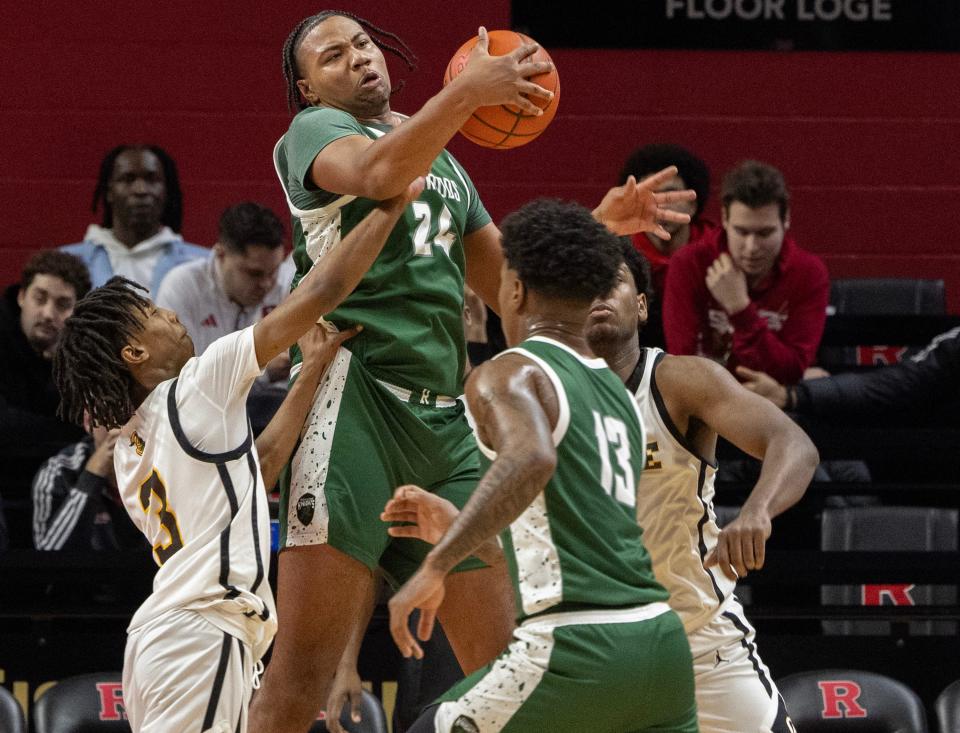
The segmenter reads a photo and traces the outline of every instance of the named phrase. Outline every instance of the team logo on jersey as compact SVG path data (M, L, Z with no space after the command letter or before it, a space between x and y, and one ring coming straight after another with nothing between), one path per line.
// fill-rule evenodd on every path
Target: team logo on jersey
M144 451L145 445L145 441L140 437L136 431L134 431L130 434L129 445L135 448L137 455L142 456Z
M646 461L645 470L650 471L657 470L662 468L662 464L659 458L659 446L657 441L652 441L646 444Z
M306 526L310 524L314 516L316 501L316 497L312 494L308 493L301 496L298 500L296 506L297 517L302 524Z
M206 318L202 320L200 325L206 327L211 327L215 328L219 326L218 325L215 315L211 313Z
M454 722L451 729L451 733L479 733L479 728L475 722L469 717L461 715Z

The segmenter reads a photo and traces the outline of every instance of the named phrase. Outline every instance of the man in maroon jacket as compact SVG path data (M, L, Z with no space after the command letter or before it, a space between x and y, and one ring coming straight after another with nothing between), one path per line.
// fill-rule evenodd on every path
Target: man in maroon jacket
M722 187L722 228L674 253L668 270L664 308L664 328L669 353L707 356L732 369L739 365L767 373L784 383L796 383L812 363L822 334L829 294L829 279L821 259L801 249L788 233L790 220L789 195L782 174L770 165L746 160L728 173Z

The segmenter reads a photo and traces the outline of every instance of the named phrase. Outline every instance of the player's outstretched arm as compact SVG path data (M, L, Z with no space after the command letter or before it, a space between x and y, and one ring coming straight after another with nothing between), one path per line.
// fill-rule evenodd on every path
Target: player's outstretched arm
M674 164L639 181L631 175L622 186L615 186L608 191L593 212L593 217L613 233L621 236L643 232L652 232L661 239L670 239L670 234L663 226L663 222L668 221L684 224L690 221L690 215L669 208L670 204L694 200L698 197L694 190L657 192L657 189L679 173Z
M459 562L519 516L545 487L556 467L556 450L551 436L558 415L557 395L541 369L522 356L510 354L482 365L473 372L465 388L468 404L476 422L479 440L497 453L496 459L481 479L467 504L409 582L389 602L391 634L403 656L422 657L422 651L409 631L407 621L414 608L422 609L417 633L420 639L429 639L438 609L443 600L445 575Z
M303 356L302 367L279 408L256 440L256 445L265 487L269 490L275 485L284 466L289 459L298 440L318 387L327 367L334 357L339 346L361 330L360 326L338 333L330 333L323 326L314 325L298 341Z
M741 576L763 567L765 556L765 542L770 536L772 519L800 500L811 480L819 460L818 452L806 433L771 403L741 387L729 372L710 360L697 357L666 356L657 369L657 383L671 411L699 421L747 453L763 461L760 477L737 518L722 530L716 549L707 556L707 565L718 565L728 577Z
M371 211L340 243L324 256L300 282L296 289L275 309L254 326L254 339L258 362L262 368L272 359L291 345L323 315L333 310L352 292L379 254L388 236L409 202L416 199L423 190L424 178L418 178L407 186L402 194L382 203Z
M661 225L665 222L688 223L691 216L667 208L673 203L696 200L696 193L692 190L660 192L655 191L679 172L675 166L670 166L638 182L632 175L623 185L610 189L593 212L594 217L617 235L628 235L641 232L651 232L661 239L670 240L670 233Z
M457 518L459 511L453 503L440 496L413 485L404 485L397 488L381 514L381 520L392 523L401 523L389 527L387 531L390 536L420 539L430 544L436 544ZM488 565L494 565L504 560L504 556L497 538L486 539L472 554Z
M514 104L528 114L543 113L528 97L551 99L554 94L528 79L533 76L551 71L553 63L526 60L540 48L535 44L524 44L504 56L489 56L486 29L480 28L480 39L472 52L466 69L426 103L419 111L388 134L374 141L360 135L350 135L330 143L315 158L311 167L312 182L324 190L379 200L399 195L402 191L398 183L426 173L435 159L453 136L479 106Z

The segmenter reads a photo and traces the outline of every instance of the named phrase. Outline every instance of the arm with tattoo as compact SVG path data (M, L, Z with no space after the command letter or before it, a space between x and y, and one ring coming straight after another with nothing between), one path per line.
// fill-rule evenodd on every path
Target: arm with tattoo
M455 521L426 558L424 563L441 572L448 572L475 549L507 526L523 512L543 489L556 467L556 450L552 440L552 425L556 420L555 414L552 420L541 400L541 392L554 392L540 369L522 357L510 355L479 367L467 385L466 396L477 426L478 437L498 455ZM552 398L554 411L556 395L548 394Z
M511 354L485 364L474 371L467 385L467 399L477 425L478 438L497 453L497 457L476 488L469 501L411 579L394 595L389 604L391 633L403 656L422 657L422 650L408 629L408 618L415 608L422 609L416 635L422 640L430 637L438 608L443 603L445 577L454 566L518 517L544 488L553 474L557 459L551 431L558 418L558 398L544 373L525 357Z

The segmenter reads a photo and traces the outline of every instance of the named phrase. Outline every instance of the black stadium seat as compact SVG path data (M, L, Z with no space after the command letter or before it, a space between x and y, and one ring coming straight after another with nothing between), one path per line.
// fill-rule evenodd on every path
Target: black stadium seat
M129 733L130 729L122 703L121 673L114 672L82 675L64 679L48 690L37 700L32 714L35 733Z
M945 285L943 280L932 280L901 278L854 278L850 279L836 279L831 281L830 305L834 313L852 315L940 315L946 313Z
M23 714L20 705L10 692L5 687L0 687L0 730L4 733L26 733L27 729Z
M83 675L64 679L44 693L35 704L33 715L35 733L129 733L130 729L123 706L121 674L116 672ZM350 722L348 710L340 717L344 728L352 733L388 733L386 717L378 699L371 693L364 689L361 713L362 721L359 727ZM310 729L310 733L325 733L328 729L323 721L319 719ZM4 700L0 695L0 733L7 733L2 716L5 710ZM26 729L11 728L11 733L20 733ZM19 706L14 699L13 704L19 712Z
M872 672L836 669L829 669L798 673L781 679L777 683L797 730L803 733L927 733L928 729L923 705L917 694L899 681Z
M362 693L361 714L361 722L358 726L349 719L349 709L345 708L341 715L341 723L345 729L351 733L388 733L386 717L382 707L376 696L364 689ZM309 733L325 733L329 730L323 720L318 720L309 728Z
M938 720L940 733L960 733L960 679L947 686L938 697L935 704L935 708Z
M830 551L956 551L958 539L958 513L957 509L888 506L884 507L857 507L823 510L821 538L822 550ZM823 586L821 593L823 603L829 605L952 605L957 604L957 587L953 585L869 584L844 586ZM889 635L892 629L889 621L824 621L823 625L826 633L852 635ZM958 626L952 621L910 621L909 632L915 635L956 635ZM878 555L878 562L882 562L882 555Z

